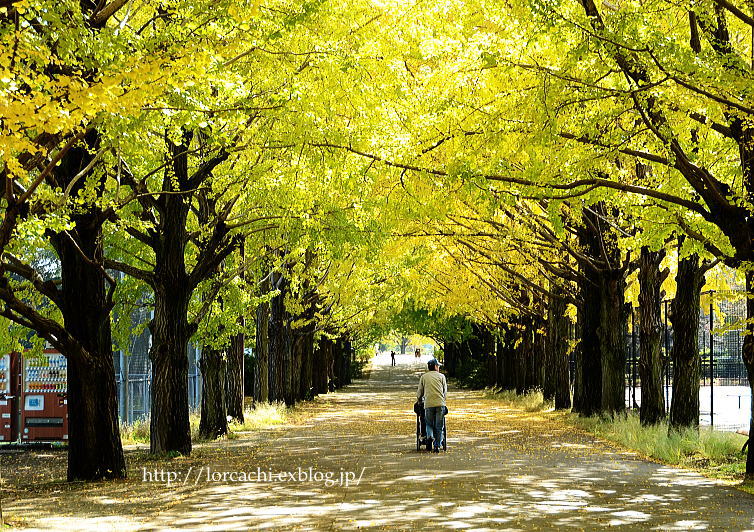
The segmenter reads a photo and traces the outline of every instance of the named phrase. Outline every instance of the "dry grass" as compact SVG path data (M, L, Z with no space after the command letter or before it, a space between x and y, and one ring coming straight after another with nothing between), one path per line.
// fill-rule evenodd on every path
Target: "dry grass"
M275 403L262 403L253 408L244 409L244 423L231 422L230 427L230 433L252 431L282 425L288 422L289 418L289 412L284 403L277 402Z
M123 445L142 444L148 444L150 441L150 417L147 416L129 423L121 422L120 429L121 440ZM199 440L198 434L200 418L200 413L198 409L190 412L189 416L189 420L192 440L195 441Z
M495 388L487 388L484 392L485 396L491 398L499 400L513 407L529 412L542 412L554 410L554 405L552 401L544 401L542 391L535 390L523 395L517 395L515 391L509 390L502 390Z

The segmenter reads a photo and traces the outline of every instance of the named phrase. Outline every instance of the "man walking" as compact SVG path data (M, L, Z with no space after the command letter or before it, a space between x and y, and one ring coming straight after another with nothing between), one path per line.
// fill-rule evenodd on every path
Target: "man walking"
M440 363L436 359L432 358L428 363L428 371L421 376L417 392L417 401L423 401L425 412L425 416L427 437L432 443L434 453L439 453L439 449L443 443L443 438L444 416L446 403L447 389L447 382L445 376L439 372Z
M392 366L396 366L396 353L393 351L391 351L391 364Z

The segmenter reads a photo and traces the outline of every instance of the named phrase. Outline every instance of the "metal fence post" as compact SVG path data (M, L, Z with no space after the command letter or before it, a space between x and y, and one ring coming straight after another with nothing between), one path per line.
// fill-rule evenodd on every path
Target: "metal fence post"
M126 414L124 407L125 402L124 398L123 375L123 368L124 354L122 350L118 350L119 364L119 372L116 374L118 390L118 398L119 420L123 421L127 421Z
M714 310L713 297L714 291L710 291L710 331L709 335L710 347L709 351L710 381L710 426L714 427L714 337L713 333L714 325Z

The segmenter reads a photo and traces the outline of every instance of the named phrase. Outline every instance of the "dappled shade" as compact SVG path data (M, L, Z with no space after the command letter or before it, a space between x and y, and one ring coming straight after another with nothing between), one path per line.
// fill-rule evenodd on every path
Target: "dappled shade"
M742 529L754 527L754 498L696 473L649 462L550 418L514 409L483 393L451 388L449 396L448 453L438 455L414 450L415 421L412 407L417 379L424 366L412 356L398 357L399 365L392 369L388 356L378 356L367 380L359 380L339 393L329 394L299 408L296 425L281 429L247 434L240 439L200 445L193 457L165 462L139 463L137 467L159 467L184 473L190 468L210 467L217 471L295 471L298 467L324 471L365 471L359 486L327 486L315 482L237 483L196 481L194 476L184 485L168 487L160 483L141 483L141 470L132 471L129 481L91 486L53 484L14 496L9 512L40 528L165 530L177 527L227 530L296 528L302 530L376 528L408 529L421 528L473 529L477 530L627 527L674 529Z

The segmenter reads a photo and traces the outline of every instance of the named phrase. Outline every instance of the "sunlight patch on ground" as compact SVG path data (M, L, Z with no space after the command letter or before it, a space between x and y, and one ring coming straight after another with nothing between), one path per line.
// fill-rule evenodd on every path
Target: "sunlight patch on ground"
M275 431L245 435L237 441L203 443L189 459L148 462L148 467L187 468L211 465L213 470L256 470L293 471L300 466L325 471L366 470L361 485L349 488L286 482L200 484L176 490L138 482L138 474L123 482L90 487L66 486L61 493L51 489L11 500L12 514L33 516L28 523L49 530L171 530L178 528L221 531L258 529L341 530L368 528L399 530L457 529L461 530L602 529L612 525L625 528L703 529L709 526L700 515L724 530L737 530L754 527L754 513L730 512L732 497L744 495L718 486L696 474L622 455L610 444L537 414L503 407L473 391L450 388L448 425L449 443L447 455L415 451L415 417L412 408L417 377L405 368L389 371L376 365L369 380L296 408L291 415L292 424ZM747 499L737 499L742 508L754 509ZM125 515L118 520L104 515L117 511ZM83 510L76 504L86 500Z
M73 516L61 516L58 518L46 518L37 520L35 524L40 528L32 528L28 530L74 530L84 532L92 531L93 532L115 531L122 532L129 532L143 529L143 523L139 522L135 522L123 516L112 516L81 518Z
M663 530L706 530L708 527L708 523L704 521L694 520L682 520L665 526Z

